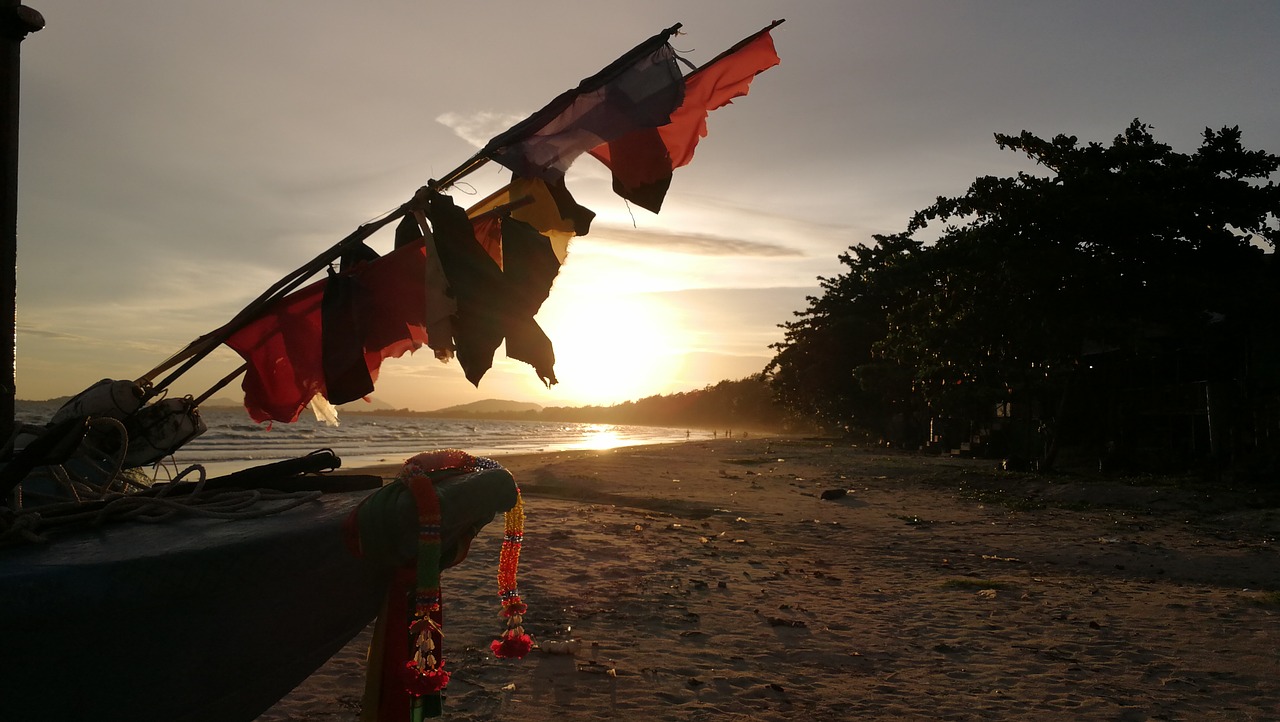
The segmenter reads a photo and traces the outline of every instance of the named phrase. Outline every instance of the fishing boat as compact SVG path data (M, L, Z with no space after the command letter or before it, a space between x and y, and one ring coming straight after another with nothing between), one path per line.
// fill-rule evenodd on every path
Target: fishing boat
M240 522L198 517L164 525L121 523L3 552L0 582L5 591L0 636L4 641L3 718L17 720L253 720L319 667L376 616L389 573L345 551L338 528L364 492L325 494L301 509Z
M26 721L84 719L126 722L153 720L218 722L255 719L355 637L378 614L395 567L384 559L353 554L342 528L382 482L382 478L351 474L313 479L275 466L261 482L280 489L238 506L238 513L187 514L166 523L111 522L51 536L47 541L0 550L0 636L4 650L0 686L0 718ZM460 557L460 549L496 515L515 506L516 492L512 476L501 468L459 475L437 485L445 560ZM414 506L401 504L397 523L387 529L399 550L395 563L413 560L417 525ZM231 478L223 488L254 488L252 480ZM302 488L315 493L297 497Z
M260 715L378 616L380 626L410 599L419 600L403 627L388 628L384 661L414 670L411 697L437 696L446 681L430 584L439 569L461 561L471 538L500 512L507 514L500 583L509 628L494 644L495 655L527 651L510 552L518 558L520 502L516 483L504 469L458 452L409 460L398 479L332 474L341 461L323 453L226 477L206 480L198 468L161 482L144 473L204 431L198 406L220 389L241 376L247 414L256 421L292 422L308 406L320 414L371 392L382 361L425 346L440 359L456 358L467 378L477 385L504 340L508 356L528 363L546 384L556 383L551 341L534 320L575 237L587 235L593 213L575 202L564 183L564 172L580 155L592 155L610 169L619 196L657 213L675 170L691 160L709 112L746 93L753 77L779 62L769 34L779 20L686 75L669 41L680 25L661 31L501 134L452 172L430 181L388 215L364 225L269 288L235 317L135 379L106 380L75 397L45 426L14 428L12 375L0 382L0 422L9 441L0 455L0 570L1 718L18 720L249 721ZM7 99L0 214L6 288L12 290L15 252L18 46L24 37L44 26L38 13L8 0L1 6L7 50L0 98ZM199 397L168 397L172 382L223 344L239 353L244 363ZM488 161L512 170L511 183L468 209L459 208L446 191ZM420 701L386 700L404 692L383 680L378 719L439 713ZM395 249L379 256L364 241L395 222ZM145 524L131 519L180 509L174 520ZM404 588L404 571L418 586Z

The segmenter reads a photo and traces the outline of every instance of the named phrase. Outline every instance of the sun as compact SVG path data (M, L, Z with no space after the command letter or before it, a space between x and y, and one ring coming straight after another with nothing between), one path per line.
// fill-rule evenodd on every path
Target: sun
M553 296L538 316L538 321L553 341L556 357L557 391L581 404L607 405L664 393L677 367L675 359L679 351L672 343L682 335L678 315L664 305L642 295L597 293L566 298Z

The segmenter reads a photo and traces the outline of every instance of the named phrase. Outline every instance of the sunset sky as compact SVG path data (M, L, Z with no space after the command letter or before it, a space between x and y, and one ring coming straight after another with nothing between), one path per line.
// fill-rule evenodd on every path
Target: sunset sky
M841 273L837 255L848 247L904 228L910 215L942 195L961 195L975 176L1034 170L1026 160L993 144L992 133L1070 134L1106 144L1136 117L1179 152L1194 152L1205 126L1240 125L1247 147L1280 153L1280 2L720 0L623 2L375 0L222 0L218 2L31 0L48 25L23 43L18 272L18 398L39 399L74 393L101 378L136 378L196 337L220 326L275 280L470 157L485 141L649 36L675 23L684 23L672 46L698 65L779 17L787 21L772 33L782 64L757 77L749 96L713 113L692 165L678 170L660 216L613 196L605 167L585 156L571 168L567 186L598 215L590 235L577 240L538 320L556 345L558 385L545 389L527 365L501 357L477 388L426 352L385 362L374 397L398 407L432 409L494 397L555 405L605 404L691 389L761 371L785 323L818 288L817 277ZM198 395L240 361L224 348L177 384L175 393ZM510 174L491 163L452 192L462 206L500 186ZM391 248L389 230L370 242L380 252Z

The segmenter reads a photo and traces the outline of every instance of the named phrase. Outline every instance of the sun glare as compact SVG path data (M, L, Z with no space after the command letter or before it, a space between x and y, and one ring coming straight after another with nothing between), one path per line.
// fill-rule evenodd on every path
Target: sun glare
M586 434L577 446L577 448L600 451L612 449L623 445L623 441L614 426L609 425L595 424L588 427Z
M537 318L554 343L559 392L581 404L611 404L661 393L676 370L672 345L682 334L679 318L665 306L635 295L586 294L558 297L554 294Z

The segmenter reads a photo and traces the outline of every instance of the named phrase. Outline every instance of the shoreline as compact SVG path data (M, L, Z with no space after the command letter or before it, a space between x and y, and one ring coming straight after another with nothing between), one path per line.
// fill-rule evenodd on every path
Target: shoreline
M530 607L525 626L539 643L579 640L575 655L535 650L524 661L494 660L486 647L499 629L495 583L501 522L492 523L476 538L466 562L444 573L447 663L453 672L443 719L476 721L514 715L530 720L618 718L667 720L910 719L1261 719L1277 714L1280 598L1280 512L1237 505L1209 507L1196 488L998 473L991 462L846 447L832 440L756 437L493 457L513 472L526 497L526 538L518 582ZM259 720L295 720L357 721L366 641L359 637ZM348 470L393 477L398 464ZM822 499L823 491L846 490L840 498Z

